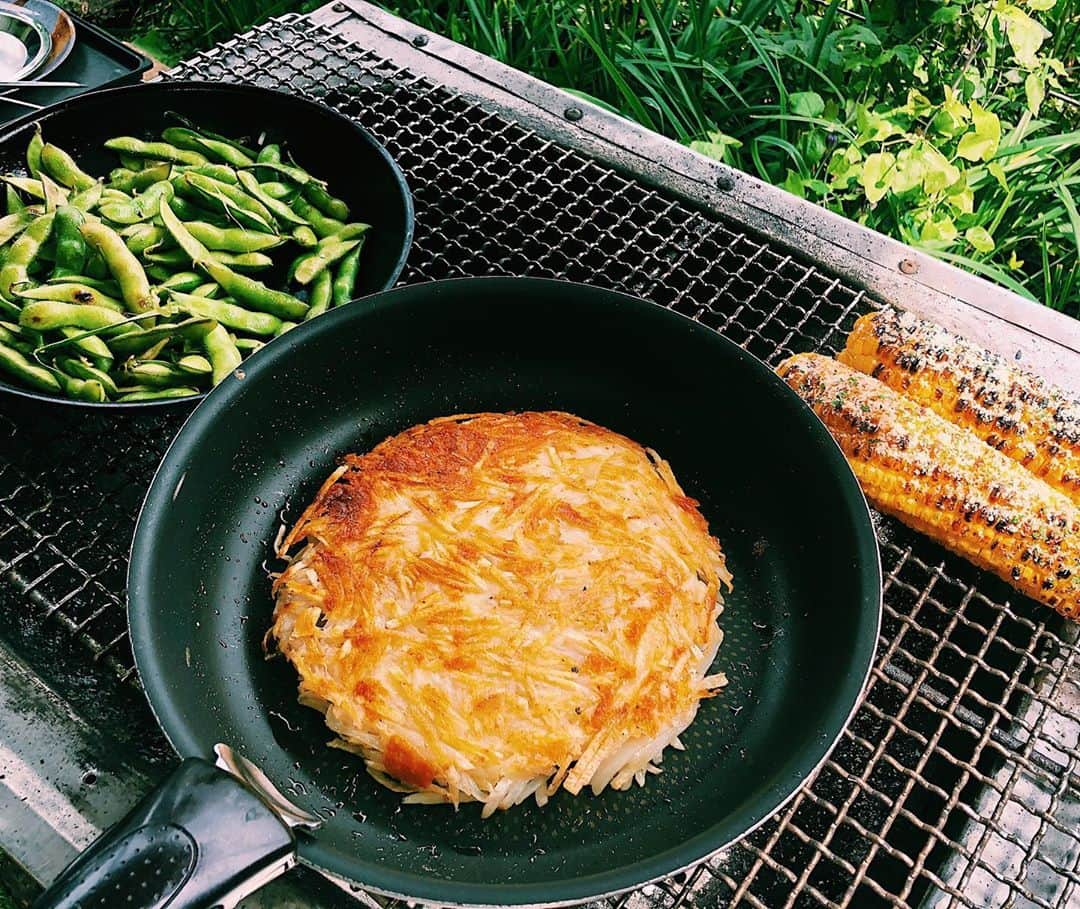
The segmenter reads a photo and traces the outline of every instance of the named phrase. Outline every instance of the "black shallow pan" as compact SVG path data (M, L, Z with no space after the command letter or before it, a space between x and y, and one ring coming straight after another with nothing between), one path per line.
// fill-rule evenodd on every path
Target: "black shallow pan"
M616 892L683 868L746 833L790 797L828 754L859 700L872 663L881 609L879 556L866 504L841 454L815 416L764 365L711 331L649 303L607 291L545 280L490 278L400 288L337 310L283 337L209 395L176 438L149 491L134 541L129 578L129 624L142 680L161 725L181 756L207 758L223 742L250 758L298 806L323 820L320 830L298 833L299 860L380 892L454 904L553 904ZM294 520L344 453L364 450L414 424L454 412L553 408L574 412L658 449L703 510L724 548L736 582L721 621L726 635L715 663L731 680L682 736L686 752L667 752L661 775L630 791L555 797L544 809L528 803L481 821L479 807L411 807L368 777L359 758L325 746L330 736L319 714L296 704L296 674L284 660L266 662L260 646L272 609L266 565L279 524ZM292 841L258 851L258 823L236 824L215 777L216 792L200 806L195 789L165 797L130 821L160 850L178 816L193 838L209 834L178 905L207 905L254 870L259 880L289 865ZM42 905L72 905L59 898L80 888L86 907L115 884L98 856L83 857ZM186 781L197 788L218 770L187 760ZM249 848L245 856L226 856L222 840ZM172 865L184 864L187 846L175 839ZM113 847L112 861L137 854Z
M179 124L173 114L181 115L201 127L242 141L253 141L265 133L266 141L282 143L284 152L323 181L350 206L353 217L373 225L361 257L356 290L359 297L391 287L402 273L413 237L414 213L411 195L402 172L385 148L362 127L321 103L259 86L186 81L177 81L125 86L86 94L58 103L35 115L26 117L0 132L0 173L26 173L25 149L38 123L46 140L72 153L84 170L96 177L105 177L119 164L118 155L102 146L107 139L121 135L158 140L163 129ZM34 391L0 377L0 392L68 408L130 412L162 407L190 407L197 397L140 402L95 404ZM263 281L282 287L284 266L259 277Z

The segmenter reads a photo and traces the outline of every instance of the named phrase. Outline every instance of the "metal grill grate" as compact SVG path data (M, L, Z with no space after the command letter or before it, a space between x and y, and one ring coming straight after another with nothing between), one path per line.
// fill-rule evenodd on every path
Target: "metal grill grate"
M793 801L748 839L686 874L605 904L618 907L930 905L944 907L1068 907L1080 900L1080 677L1076 630L899 525L883 519L879 525L886 579L883 633L867 699L831 759ZM181 66L175 76L260 83L320 98L363 123L385 143L407 173L417 203L418 231L406 282L495 273L554 276L627 290L701 320L771 364L794 352L815 348L835 352L856 317L876 304L861 291L766 242L508 121L306 19L287 16ZM139 501L180 416L71 422L23 414L4 403L0 421L0 574L6 583L0 603L5 615L35 624L52 617L127 680L134 677L121 599L129 538Z

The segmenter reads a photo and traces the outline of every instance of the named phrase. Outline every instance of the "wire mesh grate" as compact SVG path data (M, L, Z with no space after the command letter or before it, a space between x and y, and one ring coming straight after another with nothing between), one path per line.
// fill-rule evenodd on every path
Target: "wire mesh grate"
M811 907L825 906L1068 907L1080 900L1080 671L1075 629L891 520L879 520L885 578L885 617L876 665L865 701L832 757L791 802L746 840L686 873L601 904L609 909L694 906ZM173 74L180 77L261 83L317 98L361 122L385 143L407 174L417 205L417 234L405 282L488 274L543 275L607 286L644 296L713 327L770 364L801 350L837 351L856 317L876 305L865 293L732 223L721 221L485 109L302 17L284 17L194 59ZM0 609L26 623L51 619L85 642L91 659L105 661L123 678L135 679L122 601L127 545L139 503L165 445L183 418L173 415L72 422L34 412L32 420L5 402L0 419Z

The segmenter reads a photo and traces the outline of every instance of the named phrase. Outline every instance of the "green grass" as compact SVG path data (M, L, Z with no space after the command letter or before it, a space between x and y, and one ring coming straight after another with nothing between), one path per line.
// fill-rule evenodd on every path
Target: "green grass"
M392 0L390 10L795 193L1076 317L1080 312L1080 103L1075 81L1080 33L1080 0L608 0ZM172 4L128 3L127 19L151 50L172 60L278 13L316 4L286 0L174 0Z

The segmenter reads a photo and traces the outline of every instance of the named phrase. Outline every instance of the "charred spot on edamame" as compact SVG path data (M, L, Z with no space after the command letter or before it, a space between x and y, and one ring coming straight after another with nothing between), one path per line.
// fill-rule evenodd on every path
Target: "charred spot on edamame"
M117 166L101 179L85 171L68 151L51 143L36 128L26 152L28 174L3 174L7 211L0 219L0 375L28 388L91 403L141 401L197 395L225 378L249 355L275 336L352 298L370 225L352 220L348 204L333 195L327 184L292 160L282 145L260 141L251 145L181 122L164 130L159 141L119 135L104 144L118 155Z

